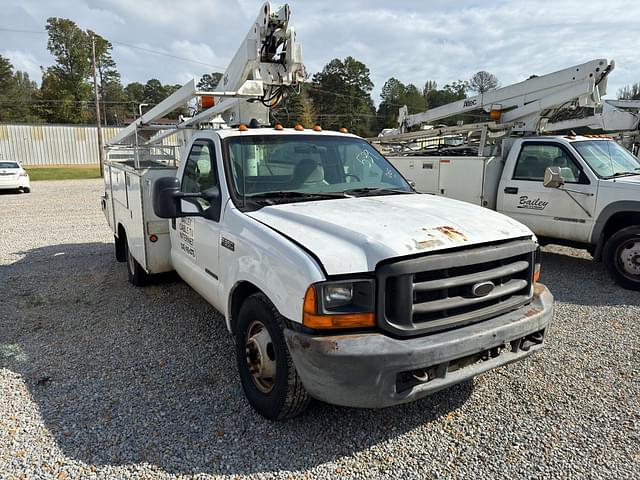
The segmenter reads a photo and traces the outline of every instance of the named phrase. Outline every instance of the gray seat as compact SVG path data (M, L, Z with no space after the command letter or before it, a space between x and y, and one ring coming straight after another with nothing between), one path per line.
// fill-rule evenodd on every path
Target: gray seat
M292 179L293 188L300 188L302 185L320 183L324 181L324 169L318 161L308 158L304 158L295 167L293 172Z

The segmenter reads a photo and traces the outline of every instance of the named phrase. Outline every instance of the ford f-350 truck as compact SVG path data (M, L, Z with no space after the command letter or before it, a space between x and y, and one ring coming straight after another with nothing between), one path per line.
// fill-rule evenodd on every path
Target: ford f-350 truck
M179 168L152 160L107 162L104 169L106 186L103 208L115 237L117 258L127 263L130 282L141 286L150 274L174 270L221 313L236 342L238 367L245 393L255 409L267 418L282 419L299 414L312 397L342 406L381 407L414 400L498 366L524 358L542 347L552 314L552 296L538 280L540 258L536 238L527 227L506 216L467 203L414 192L397 170L367 142L348 133L266 128L199 130L186 148Z
M142 286L153 274L175 270L181 278L219 311L235 340L238 371L249 404L268 419L286 419L302 413L311 397L340 405L359 407L384 407L414 400L492 369L521 359L542 348L552 316L552 294L539 282L540 260L537 239L527 227L509 217L467 203L416 193L386 158L364 140L345 131L327 132L319 128L269 126L269 108L286 94L286 88L304 80L304 71L286 5L273 13L266 3L214 92L198 92L193 80L117 134L111 142L104 167L105 191L101 204L115 238L116 258L127 265L130 282ZM157 120L197 96L203 109L171 129ZM207 128L216 115L220 115L227 128Z

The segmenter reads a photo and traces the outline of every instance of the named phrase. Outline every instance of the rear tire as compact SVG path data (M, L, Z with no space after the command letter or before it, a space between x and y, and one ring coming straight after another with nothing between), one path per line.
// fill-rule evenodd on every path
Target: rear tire
M621 229L610 237L604 246L603 259L606 268L609 274L616 283L624 288L637 291L640 291L640 226L632 226Z
M129 282L138 287L144 286L148 280L148 275L134 257L131 253L129 246L127 241L126 256L126 262L128 273L128 278Z
M264 294L257 293L247 297L240 310L234 331L238 369L245 394L252 407L260 414L270 420L286 420L302 414L309 404L310 398L303 385L287 348L284 336L284 319Z
M31 188L25 187L22 189L24 193L30 193L31 190L29 189Z

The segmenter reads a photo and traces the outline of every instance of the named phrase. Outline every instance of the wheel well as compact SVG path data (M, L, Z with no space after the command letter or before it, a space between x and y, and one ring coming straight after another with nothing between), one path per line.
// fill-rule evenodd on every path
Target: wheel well
M261 290L250 282L243 281L236 285L236 286L233 290L231 297L229 313L229 322L232 332L234 332L235 322L238 317L240 309L245 299L256 293L261 293Z
M126 255L127 243L126 232L122 224L118 224L117 232L118 233L115 239L115 243L116 257L117 261L122 262L126 262Z
M607 222L605 227L603 230L603 242L605 242L614 234L621 229L627 227L634 225L640 225L640 212L620 212L611 216Z

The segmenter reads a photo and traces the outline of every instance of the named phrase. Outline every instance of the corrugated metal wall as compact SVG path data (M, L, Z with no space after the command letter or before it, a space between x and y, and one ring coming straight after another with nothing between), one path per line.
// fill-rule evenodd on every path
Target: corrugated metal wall
M86 126L51 125L20 125L0 124L0 159L16 160L25 165L72 165L99 164L96 127ZM106 127L102 129L105 143L115 136L120 129L115 127Z

